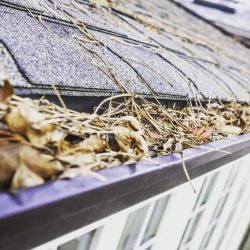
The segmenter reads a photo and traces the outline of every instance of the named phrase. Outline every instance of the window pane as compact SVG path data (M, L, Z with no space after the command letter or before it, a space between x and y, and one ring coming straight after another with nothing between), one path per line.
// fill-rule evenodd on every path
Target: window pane
M193 210L194 214L189 220L183 236L179 246L182 249L186 249L185 247L187 246L189 242L191 242L198 228L203 214L203 210L196 212L195 211L208 202L209 199L215 186L218 176L218 172L211 176L206 179L201 190L195 206Z
M197 202L196 207L197 208L203 205L208 201L211 194L214 188L214 186L218 177L218 172L217 172L210 177L206 179L204 183L201 191Z
M226 193L228 194L222 196L219 200L213 215L212 218L212 220L214 220L220 216L222 212L224 207L225 207L226 202L229 196L229 193Z
M135 245L137 238L142 226L149 206L145 206L129 214L125 227L120 240L119 245L117 250L132 250Z
M58 247L58 250L76 250L77 248L78 243L78 239L75 239L70 241L66 243L65 243Z
M94 230L90 232L74 239L66 243L65 243L58 247L58 250L89 250L95 233L98 230Z
M202 212L200 213L194 218L192 220L190 224L189 230L188 230L189 232L186 239L186 242L191 241L196 232L197 229L200 222L202 216Z
M238 168L234 167L233 167L226 182L224 189L228 188L232 186L237 176L238 172Z
M156 202L155 206L153 211L143 238L143 243L145 242L156 235L157 231L161 221L163 215L166 209L166 206L169 198L168 196L166 197L161 199Z
M217 223L218 219L223 211L230 193L228 192L224 194L220 197L220 198L213 213L210 223L216 222ZM202 241L200 249L206 249L208 246L209 242L213 235L215 226L216 224L215 224L211 230L207 231ZM234 167L231 171L224 187L224 191L225 190L233 185L235 178L237 174L237 170L236 172Z
M239 190L237 196L235 197L237 197L234 204L236 204L232 208L223 227L223 229L221 235L219 239L216 247L218 247L215 249L219 249L221 244L223 241L224 237L226 234L231 222L236 210L237 210L237 204L238 206L237 202L239 202L243 194L244 188L245 188L245 184L243 184Z
M213 234L216 224L214 224L212 228L208 231L206 233L201 243L201 245L200 250L205 249L207 249L208 244Z
M77 250L89 250L91 245L92 241L93 238L95 233L96 233L96 230L94 230L84 235L80 238Z
M182 239L179 246L182 250L184 246L193 239L193 237L195 234L198 228L200 221L202 217L203 211L202 211L195 216L193 218L192 216L188 223L188 225L186 229Z
M226 193L226 195L224 195L221 197L220 198L213 213L211 220L210 219L210 224L213 223L215 223L213 227L208 231L206 232L204 237L203 238L200 249L206 249L209 243L210 239L211 239L214 232L214 229L217 223L218 219L222 212L228 198L229 194L230 193Z

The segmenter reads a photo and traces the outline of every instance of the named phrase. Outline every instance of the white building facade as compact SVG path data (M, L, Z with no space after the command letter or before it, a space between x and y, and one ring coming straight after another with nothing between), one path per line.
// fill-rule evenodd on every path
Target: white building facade
M178 250L235 250L239 249L244 234L248 227L250 220L250 154L245 156L193 180L192 181L196 189L196 193L192 192L189 182L135 205L101 220L70 233L38 247L34 250Z

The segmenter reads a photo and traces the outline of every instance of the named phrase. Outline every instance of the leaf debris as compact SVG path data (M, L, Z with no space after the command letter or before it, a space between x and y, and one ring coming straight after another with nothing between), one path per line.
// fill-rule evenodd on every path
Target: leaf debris
M208 142L217 140L231 136L250 132L250 109L248 104L236 103L228 103L222 104L210 103L205 106L194 106L190 103L184 108L175 107L171 108L166 108L158 102L151 102L137 95L129 94L123 94L109 98L102 102L92 114L77 112L54 104L45 99L33 100L14 95L14 90L8 81L5 81L4 87L0 91L0 189L27 187L41 184L45 182L60 178L71 178L81 175L91 174L103 180L96 171L104 168L117 166L123 163L134 163L140 160L175 152L181 152L184 148L197 147ZM104 106L109 102L108 107Z

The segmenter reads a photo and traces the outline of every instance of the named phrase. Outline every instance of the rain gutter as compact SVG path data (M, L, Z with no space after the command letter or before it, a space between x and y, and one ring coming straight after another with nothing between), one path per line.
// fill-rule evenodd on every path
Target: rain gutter
M104 177L107 181L102 181L90 176L77 177L71 180L57 180L37 187L25 189L21 189L15 194L6 193L4 192L0 193L0 249L17 250L27 250L52 240L67 233L71 232L115 213L156 195L171 189L187 181L182 168L182 163L180 154L177 153L159 157L154 159L158 164L153 163L149 161L141 161L134 165L124 165L109 169L99 170L99 174ZM188 149L183 151L186 165L191 178L195 178L207 173L245 155L250 152L250 134L247 134L206 144L206 149L194 148Z

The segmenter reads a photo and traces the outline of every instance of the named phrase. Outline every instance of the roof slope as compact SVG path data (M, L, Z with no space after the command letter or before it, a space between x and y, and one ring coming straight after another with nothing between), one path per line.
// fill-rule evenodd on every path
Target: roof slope
M213 27L170 2L164 0L144 1L142 6L139 0L119 1L97 0L86 1L82 0L69 1L47 0L30 1L26 0L5 0L0 2L0 60L5 76L9 77L20 93L52 93L51 84L55 84L65 95L99 95L103 96L126 91L172 99L183 99L196 96L202 99L210 98L220 98L224 100L250 101L250 51L229 37L225 36Z

